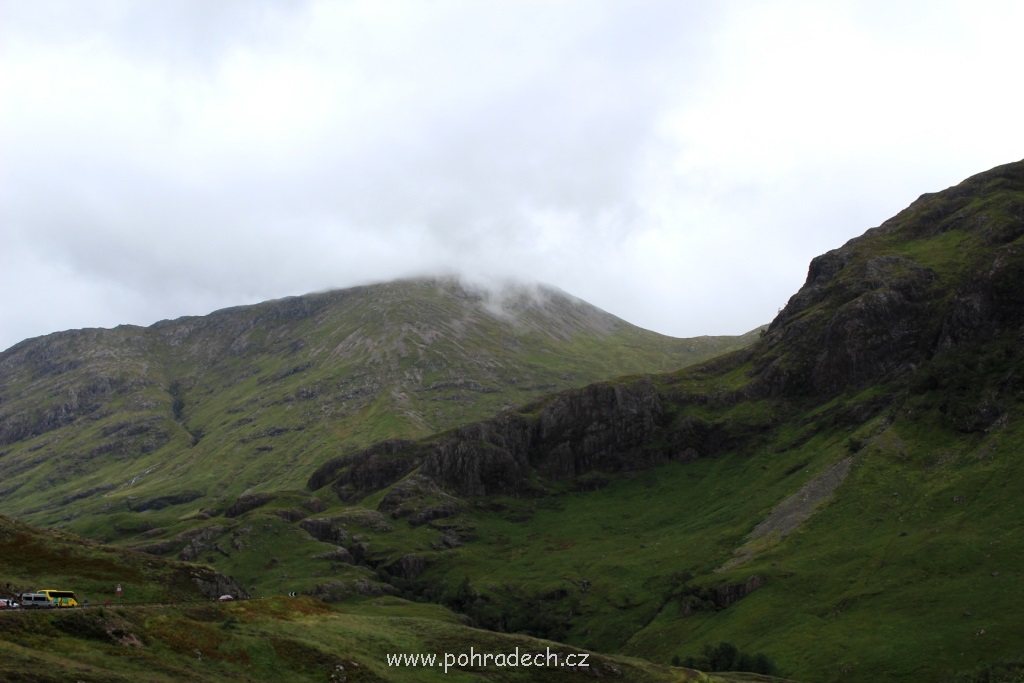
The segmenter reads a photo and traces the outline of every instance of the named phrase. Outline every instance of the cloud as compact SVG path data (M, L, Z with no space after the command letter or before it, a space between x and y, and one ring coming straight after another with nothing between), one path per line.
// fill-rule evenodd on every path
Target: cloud
M34 290L0 310L0 348L30 336L77 326L141 323L293 294L427 273L463 272L471 277L546 281L642 326L677 335L739 333L769 320L803 279L808 259L883 221L918 196L1022 155L1012 31L1024 11L1014 3L876 5L860 3L533 2L217 2L0 2L0 202L4 291Z

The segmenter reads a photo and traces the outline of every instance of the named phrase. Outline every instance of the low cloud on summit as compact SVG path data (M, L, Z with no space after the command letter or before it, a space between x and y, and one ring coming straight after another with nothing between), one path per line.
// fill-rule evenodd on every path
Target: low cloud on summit
M770 320L802 282L810 259L882 222L924 192L940 190L989 167L1024 157L1017 28L1024 23L1024 6L1014 2L636 2L476 2L108 1L96 3L0 0L0 350L29 337L71 328L139 324L295 294L417 275L462 273L472 280L545 281L640 326L676 336L741 333Z

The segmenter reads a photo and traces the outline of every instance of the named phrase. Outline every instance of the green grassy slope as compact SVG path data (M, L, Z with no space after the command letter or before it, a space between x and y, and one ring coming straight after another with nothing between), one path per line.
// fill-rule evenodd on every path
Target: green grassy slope
M767 539L754 557L725 571L719 571L778 502L797 491L829 465L850 456L848 430L822 430L801 446L777 450L773 440L752 452L735 452L688 464L671 464L614 482L600 492L570 493L540 501L505 501L507 510L471 516L474 538L457 557L441 558L421 578L438 599L455 601L460 577L469 577L470 599L458 603L483 624L544 632L587 647L625 652L663 662L698 655L703 645L729 640L747 651L766 652L786 675L805 680L930 680L1017 654L1021 648L1021 552L1014 540L1022 520L1019 425L991 437L965 437L930 425L898 420L855 454L849 477L825 506L792 536ZM753 577L763 584L733 604L723 605L713 592L724 585L745 585Z
M633 658L602 655L547 641L468 628L443 611L388 598L335 609L308 598L277 598L270 600L206 606L146 608L102 608L47 614L0 615L0 674L10 681L60 682L74 680L95 683L196 681L211 682L247 680L254 681L563 681L567 675L645 683L740 683L744 681L784 681L740 674L704 674L688 669L656 665ZM435 656L434 666L399 664L386 658L390 654ZM567 668L554 665L569 658L587 666ZM530 654L530 666L510 665Z
M164 559L125 549L101 544L57 530L39 530L4 516L0 516L0 593L5 597L16 599L18 594L44 589L73 590L81 602L87 599L94 605L110 601L155 602L206 601L224 593L237 591L238 587L230 578L219 575L206 566ZM122 586L121 600L115 595L118 583Z
M114 547L105 546L62 532L39 530L0 516L0 574L18 590L41 583L76 591L80 598L90 597L91 607L44 611L0 610L0 679L7 681L59 682L70 680L100 683L147 681L280 681L561 680L574 670L556 667L549 653L560 662L587 663L585 674L628 681L744 681L743 676L707 676L691 670L657 665L634 658L604 655L553 642L468 628L462 617L436 605L411 603L394 597L365 600L335 607L304 597L217 603L198 589L194 576L213 585L216 575L202 566L167 561ZM434 666L415 666L387 660L387 655L436 655ZM531 654L531 666L511 666L516 651ZM123 598L111 596L116 581L124 584ZM491 655L489 660L467 658L470 653Z
M26 341L0 355L0 510L37 524L56 525L110 540L208 515L203 510L223 511L244 492L301 489L310 471L325 459L384 438L421 436L560 389L619 374L677 368L748 343L753 336L677 340L639 329L561 292L544 288L515 287L499 295L467 289L454 280L411 280L293 298L141 327L74 331Z

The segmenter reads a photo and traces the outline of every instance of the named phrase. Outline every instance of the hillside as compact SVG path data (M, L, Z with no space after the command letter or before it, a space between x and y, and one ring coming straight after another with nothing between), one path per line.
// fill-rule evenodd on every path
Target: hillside
M811 262L806 282L754 346L676 373L605 382L563 392L426 439L386 443L324 463L309 480L310 490L386 513L395 529L348 543L400 593L440 601L495 629L542 634L586 647L629 653L659 661L698 656L702 646L724 641L770 655L784 675L817 681L937 680L1018 657L1024 648L1019 622L1024 603L1018 530L1024 522L1024 483L1018 454L1024 443L1021 400L1024 383L1024 162L980 174L945 192L923 196L895 218Z
M332 607L310 598L278 598L218 603L212 598L239 589L230 580L198 565L172 561L104 545L63 532L39 530L0 515L0 575L13 591L30 590L44 585L75 591L80 600L90 600L90 607L47 611L0 609L0 679L7 681L109 683L263 680L288 681L420 681L424 680L493 681L563 680L567 672L582 672L598 678L652 682L739 683L756 678L726 675L706 676L695 671L656 665L633 658L609 656L527 636L492 633L467 627L463 618L439 606L410 603L397 598L381 598ZM533 666L458 664L457 656L472 652L530 655ZM414 666L388 659L387 655L438 656L434 666ZM556 663L586 664L586 668L564 669ZM114 596L114 586L123 585L123 596Z
M304 296L139 327L69 331L28 340L0 354L0 511L42 525L61 525L99 538L116 539L116 529L138 528L141 512L162 520L228 508L241 493L302 488L310 471L327 458L382 438L422 436L553 391L616 375L677 368L745 344L754 337L674 339L637 328L559 291L541 287L514 287L497 294L468 289L454 280L412 280Z
M206 602L226 593L239 593L240 589L230 577L223 576L202 565L166 560L146 554L104 545L57 530L39 530L0 514L0 596L15 599L22 593L48 587L60 590L74 590L82 600L90 599L93 604L102 604L107 600L116 601L115 588L121 584L124 598L136 602Z

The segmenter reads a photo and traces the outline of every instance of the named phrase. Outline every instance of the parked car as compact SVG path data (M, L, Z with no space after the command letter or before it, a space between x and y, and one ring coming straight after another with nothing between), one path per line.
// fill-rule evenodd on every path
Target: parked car
M4 598L0 598L0 609L16 609L20 607L19 603L11 599Z
M219 602L227 602L232 601L234 600L233 596L229 594L221 595L218 599Z

